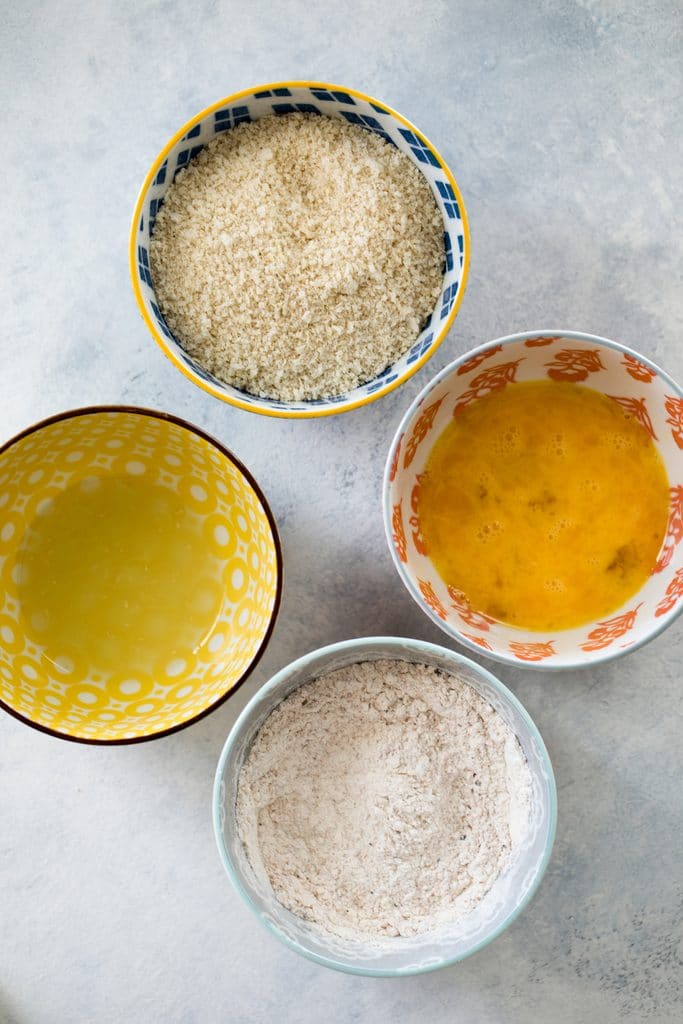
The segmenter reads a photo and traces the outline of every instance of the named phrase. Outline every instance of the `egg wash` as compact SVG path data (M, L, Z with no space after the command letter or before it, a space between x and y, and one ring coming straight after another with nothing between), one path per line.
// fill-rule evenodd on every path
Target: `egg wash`
M418 517L427 553L444 581L464 593L472 607L506 624L539 631L570 629L610 615L641 588L653 570L666 530L669 494L666 470L654 443L643 426L612 399L589 388L565 382L533 381L509 385L467 405L440 435L429 456L419 489Z

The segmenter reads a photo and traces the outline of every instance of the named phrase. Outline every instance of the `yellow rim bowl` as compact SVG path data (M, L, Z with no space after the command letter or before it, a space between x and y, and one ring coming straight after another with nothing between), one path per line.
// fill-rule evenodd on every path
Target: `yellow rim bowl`
M161 736L186 726L214 709L241 684L259 659L269 639L279 607L282 585L282 557L276 526L266 500L248 470L216 441L180 419L153 411L126 407L103 407L66 412L28 429L0 448L0 706L24 722L61 738L93 743L129 743ZM102 478L144 476L147 482L172 490L197 528L198 544L210 554L216 575L219 614L202 646L158 659L148 671L106 673L87 663L78 643L63 651L46 651L22 601L26 562L21 556L37 527L63 493L76 487L78 495L101 485Z
M289 418L307 418L334 415L362 407L400 387L429 360L447 336L461 304L468 278L470 257L470 234L464 202L454 175L436 148L408 119L385 104L357 90L325 82L294 80L258 85L224 97L195 115L171 137L150 166L135 203L129 239L129 268L133 290L140 313L156 343L183 375L213 396L238 408L264 415ZM296 403L260 398L218 380L190 357L176 341L165 322L154 293L148 250L156 213L177 173L214 137L240 123L276 113L284 114L297 111L319 113L360 125L381 135L407 155L427 179L444 222L445 262L442 291L430 319L411 348L377 377L342 395Z

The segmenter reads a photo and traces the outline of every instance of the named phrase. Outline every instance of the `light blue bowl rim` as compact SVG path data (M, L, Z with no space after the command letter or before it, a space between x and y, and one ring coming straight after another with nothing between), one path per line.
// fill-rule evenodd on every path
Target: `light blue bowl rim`
M423 974L453 965L486 947L514 922L535 894L548 866L555 840L557 821L557 789L551 761L543 739L533 720L515 694L487 669L458 652L432 643L411 638L378 636L358 638L342 641L313 650L285 666L258 690L239 715L229 733L220 756L215 774L213 792L213 826L221 860L234 888L258 920L279 940L304 957L319 964L347 974L376 977L398 977ZM547 779L548 809L548 822L544 853L533 883L520 902L497 928L465 953L419 968L414 967L387 969L350 966L313 952L289 937L261 915L243 886L224 843L220 819L221 809L221 786L225 765L240 732L263 702L292 672L314 666L322 657L330 654L357 651L361 661L364 650L371 646L384 645L404 650L409 646L416 654L425 653L447 658L457 667L461 665L484 678L520 716L527 726L530 735L541 755Z
M390 444L382 482L383 517L385 533L391 556L398 573L410 595L426 615L452 640L478 655L519 669L552 672L586 669L631 654L657 637L674 622L683 611L683 602L679 602L677 607L647 634L626 649L612 650L586 660L556 664L523 662L508 654L481 648L447 625L424 601L398 559L392 537L390 489L390 477L392 457L397 441L405 431L419 404L439 383L450 376L463 364L489 348L544 336L554 336L594 343L631 356L655 372L672 390L677 397L683 398L683 389L663 370L649 358L622 344L600 336L569 330L545 328L541 330L531 330L496 338L467 351L446 366L426 384L414 399L401 419Z

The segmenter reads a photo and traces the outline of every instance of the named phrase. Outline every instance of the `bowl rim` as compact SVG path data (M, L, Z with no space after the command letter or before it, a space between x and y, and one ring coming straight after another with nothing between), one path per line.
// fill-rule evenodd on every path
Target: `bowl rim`
M557 786L550 756L539 729L518 697L487 668L452 649L414 638L391 636L368 636L341 641L318 648L296 659L278 671L253 695L236 720L229 732L219 758L214 778L212 809L214 832L222 864L235 890L260 923L278 939L299 954L316 963L347 974L374 977L401 977L424 974L458 963L487 946L515 921L534 896L543 878L552 854L557 829ZM321 658L334 653L358 651L360 662L368 646L381 644L405 650L407 645L417 654L426 653L444 657L453 663L454 670L461 665L483 677L520 716L539 752L546 773L548 801L548 819L544 851L532 884L519 903L492 932L465 952L422 967L390 968L359 967L340 963L332 958L316 953L287 935L260 913L244 886L225 845L221 826L223 774L227 760L242 730L267 697L293 672L306 667L313 667Z
M276 565L275 597L268 625L261 642L251 661L235 684L210 705L189 719L178 724L150 734L128 738L102 739L71 735L34 721L17 711L0 698L0 708L24 724L48 735L67 741L97 746L120 746L146 742L165 737L184 729L210 714L224 703L248 678L262 657L271 638L281 605L283 589L283 559L281 541L273 513L263 492L249 469L221 442L199 427L173 414L143 407L124 405L97 405L68 410L48 417L24 429L0 445L0 456L24 438L40 431L45 427L74 418L103 413L123 413L136 414L173 423L200 437L214 447L240 471L254 491L268 520L275 549Z
M435 353L447 336L458 312L466 289L469 274L471 238L465 203L454 175L438 150L414 124L387 104L363 92L342 85L314 80L293 79L256 85L231 94L209 105L191 118L166 142L153 161L142 183L134 206L129 236L129 270L134 296L141 316L155 341L165 355L186 378L216 398L253 414L295 419L316 418L346 413L366 405L390 393L413 376ZM172 349L146 310L140 285L137 262L137 233L145 197L160 167L173 147L197 124L216 110L258 92L270 91L280 88L298 88L303 87L342 91L366 102L380 106L427 144L437 157L458 201L463 229L463 264L457 294L451 311L441 325L427 351L412 363L400 377L371 394L334 408L312 405L304 410L276 409L259 405L260 400L257 395L252 402L244 401L197 375L196 377Z
M392 538L391 511L391 467L396 446L422 400L442 381L452 375L458 367L493 346L503 346L532 338L552 335L573 340L587 341L633 357L655 372L679 398L683 398L683 389L653 361L630 347L598 335L555 328L545 328L520 332L495 338L463 353L445 367L428 382L412 401L401 419L390 444L382 481L382 498L384 531L394 565L409 594L427 616L452 640L478 655L515 668L536 671L555 672L590 668L631 654L656 638L675 621L683 611L683 602L650 631L626 649L609 650L597 656L575 661L564 661L560 664L525 662L503 652L484 650L447 625L424 601L398 558Z

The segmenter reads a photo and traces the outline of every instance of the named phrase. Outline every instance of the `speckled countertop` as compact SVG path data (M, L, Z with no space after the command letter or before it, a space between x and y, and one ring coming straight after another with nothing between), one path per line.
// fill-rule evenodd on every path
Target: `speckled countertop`
M183 733L153 743L118 749L88 748L51 739L4 715L0 720L0 1023L5 1024L232 1024L346 1022L438 1024L616 1024L680 1020L681 917L680 694L683 631L680 623L640 652L591 671L555 675L498 669L538 722L550 749L559 785L559 830L553 861L533 904L495 944L459 966L420 978L391 981L345 977L301 960L262 930L231 890L215 849L210 816L211 781L219 750L238 711L270 673L316 645L372 631L445 640L413 604L392 567L382 531L378 492L385 453L401 413L434 371L476 343L523 328L570 327L621 339L683 379L680 220L682 18L677 3L546 0L542 3L382 0L346 3L97 0L97 4L27 0L2 11L2 188L0 438L65 407L122 401L165 409L194 421L227 443L252 468L274 507L284 542L286 588L283 609L268 652L251 679L227 705ZM192 387L158 352L136 311L126 273L127 232L134 197L152 158L174 130L207 103L246 86L291 76L337 81L381 97L419 125L448 159L463 191L472 227L472 269L467 294L451 334L431 363L391 397L346 416L304 423L267 420L225 406Z

